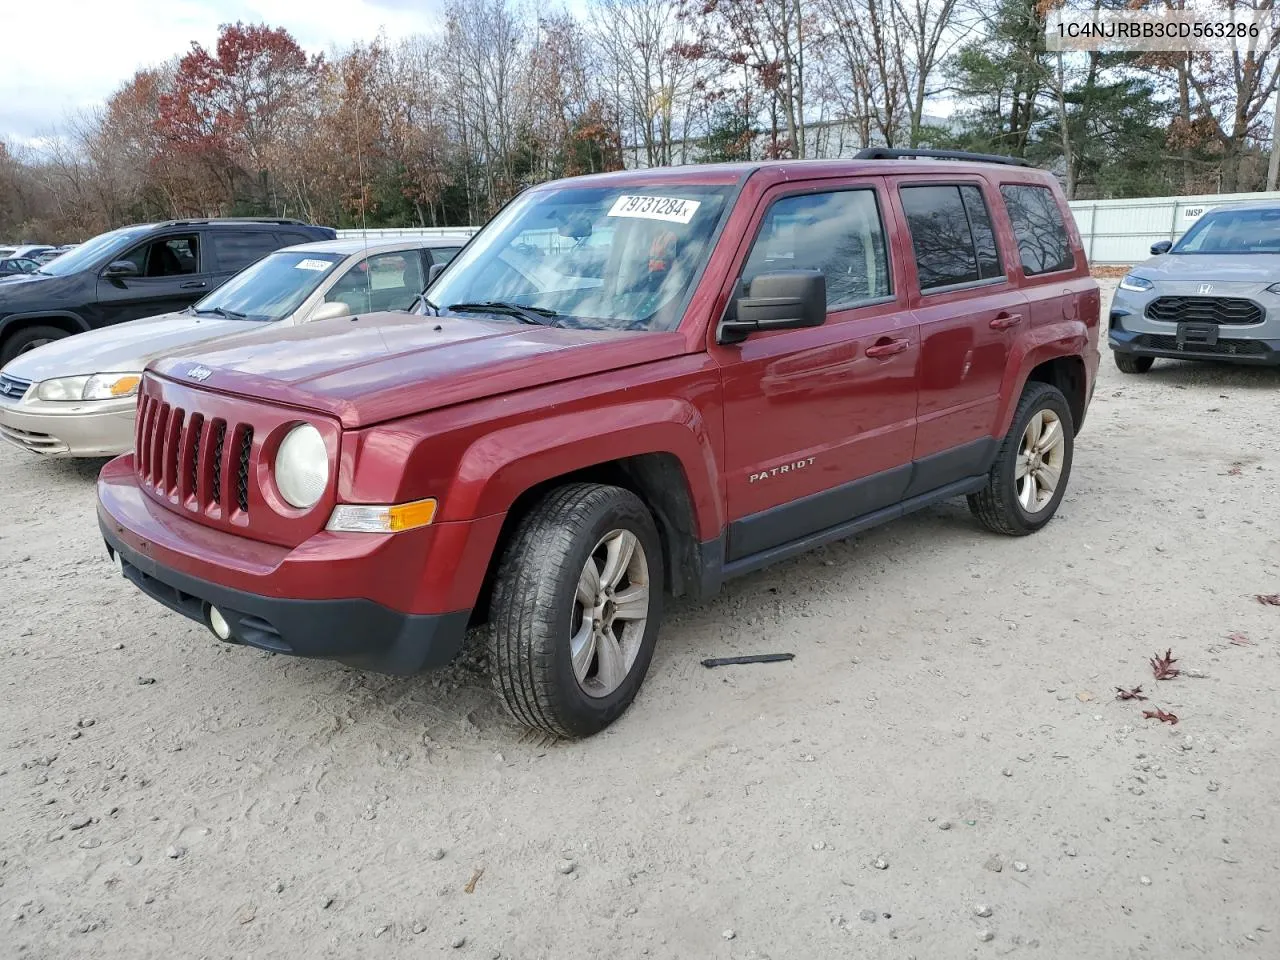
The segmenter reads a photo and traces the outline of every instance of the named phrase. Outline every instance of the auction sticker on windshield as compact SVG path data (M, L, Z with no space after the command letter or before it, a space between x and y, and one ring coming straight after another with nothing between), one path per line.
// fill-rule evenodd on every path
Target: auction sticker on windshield
M622 195L618 198L607 215L611 217L623 217L647 219L688 224L700 206L702 202L679 198L667 197Z
M322 271L327 270L333 264L329 261L313 259L305 259L298 262L295 266L296 269L316 271Z

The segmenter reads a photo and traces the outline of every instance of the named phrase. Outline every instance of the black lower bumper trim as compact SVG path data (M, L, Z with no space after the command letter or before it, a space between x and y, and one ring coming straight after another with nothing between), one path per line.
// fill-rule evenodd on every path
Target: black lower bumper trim
M397 675L407 675L449 663L462 646L471 611L436 614L405 614L366 599L288 599L264 596L221 586L169 569L119 541L100 525L109 551L120 559L123 575L154 600L208 627L210 606L216 606L231 629L230 641L278 653L338 661L358 668Z
M1280 340L1253 339L1222 336L1213 345L1188 342L1179 347L1177 337L1173 335L1139 333L1118 329L1114 324L1108 332L1108 343L1113 352L1142 356L1177 359L1204 360L1263 366L1280 364Z

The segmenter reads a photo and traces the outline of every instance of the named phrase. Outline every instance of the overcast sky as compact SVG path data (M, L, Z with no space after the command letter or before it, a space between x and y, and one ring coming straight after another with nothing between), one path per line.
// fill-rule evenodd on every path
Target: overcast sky
M381 29L391 41L416 33L434 32L444 0L51 0L0 2L0 138L27 144L52 131L69 112L100 104L113 90L139 70L185 52L193 40L212 50L220 24L238 21L284 27L310 52L325 52L334 47L375 38Z

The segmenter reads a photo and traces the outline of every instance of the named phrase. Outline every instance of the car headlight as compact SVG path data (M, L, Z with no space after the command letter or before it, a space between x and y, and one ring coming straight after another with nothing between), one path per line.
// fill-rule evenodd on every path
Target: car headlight
M301 424L291 429L280 445L275 458L274 477L276 487L282 498L294 507L305 509L314 506L320 499L327 485L329 470L329 456L321 433L311 424Z
M37 386L36 395L39 399L49 401L73 401L114 399L134 396L141 381L141 373L108 373L54 379L43 381Z
M1124 277L1118 285L1122 289L1137 292L1143 292L1152 290L1154 286L1152 282L1144 278L1129 274Z
M1269 286L1265 288L1267 292L1276 293L1280 293L1280 282L1269 285Z

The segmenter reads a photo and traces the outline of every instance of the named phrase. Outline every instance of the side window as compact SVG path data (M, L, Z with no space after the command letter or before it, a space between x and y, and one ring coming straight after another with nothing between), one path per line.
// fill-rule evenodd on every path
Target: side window
M902 186L900 193L911 236L921 291L1001 276L1001 271L990 218L977 186L931 185L927 186Z
M429 249L432 265L441 265L449 263L457 254L461 248L459 247L433 247Z
M982 280L1003 275L997 244L989 212L980 187L976 185L961 185L960 190L970 227L977 257L979 276Z
M193 234L155 240L135 248L119 259L131 261L138 267L139 276L153 278L198 273L198 237Z
M343 302L349 306L353 314L379 310L406 310L426 285L421 258L412 249L373 255L354 264L334 284L325 296L325 302Z
M865 188L784 197L774 202L767 212L743 270L743 280L748 283L758 275L781 270L816 269L825 274L828 310L838 309L889 296L892 290L885 235L874 190Z
M238 271L278 248L280 244L275 234L268 231L251 232L212 230L208 234L220 271Z
M1000 187L1017 242L1024 273L1030 275L1071 269L1074 265L1074 256L1060 209L1051 190L1045 186L1006 184Z

